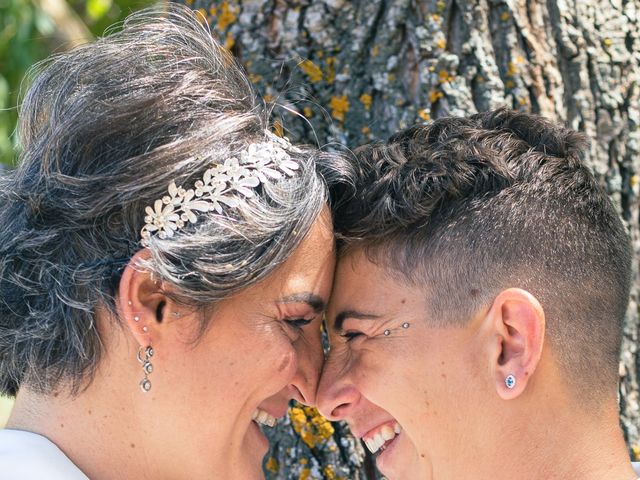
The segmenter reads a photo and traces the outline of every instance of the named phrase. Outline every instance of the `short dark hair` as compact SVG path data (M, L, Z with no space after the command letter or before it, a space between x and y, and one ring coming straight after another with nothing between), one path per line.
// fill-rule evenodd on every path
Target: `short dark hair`
M368 144L356 150L351 181L333 189L334 219L341 253L363 247L371 260L380 263L412 285L423 285L429 299L431 321L443 325L465 322L480 306L489 305L501 290L511 287L525 288L537 297L543 306L547 321L547 337L561 364L582 387L587 381L593 395L609 394L617 383L619 351L630 286L632 252L628 235L616 209L583 160L586 143L584 136L536 115L500 109L463 118L455 117L437 119L430 124L411 127L392 136L387 143Z

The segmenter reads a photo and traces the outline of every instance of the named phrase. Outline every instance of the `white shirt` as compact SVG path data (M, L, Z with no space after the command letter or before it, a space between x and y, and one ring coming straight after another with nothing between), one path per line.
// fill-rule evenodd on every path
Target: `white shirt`
M46 438L40 435L24 431L6 429L0 431L0 477L5 480L88 480L87 476L83 474L57 446Z
M5 429L0 429L0 471L2 480L89 480L54 443L42 436L34 433L24 431ZM636 473L640 476L640 462L631 463Z

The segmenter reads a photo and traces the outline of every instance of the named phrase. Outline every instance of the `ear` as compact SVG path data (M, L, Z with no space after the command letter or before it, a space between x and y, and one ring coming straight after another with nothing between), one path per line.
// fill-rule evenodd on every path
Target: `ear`
M497 340L493 350L492 365L495 381L495 385L498 395L505 400L516 398L524 391L541 358L544 341L545 327L545 315L542 307L536 298L526 290L512 288L503 291L496 297L487 315ZM515 380L511 389L507 385L507 378Z
M131 259L125 268L120 280L117 302L119 310L122 314L124 324L141 347L145 347L159 342L163 331L161 327L175 309L175 305L165 293L160 282L153 279L151 273L140 266L140 261L150 258L148 250L144 249L137 252Z

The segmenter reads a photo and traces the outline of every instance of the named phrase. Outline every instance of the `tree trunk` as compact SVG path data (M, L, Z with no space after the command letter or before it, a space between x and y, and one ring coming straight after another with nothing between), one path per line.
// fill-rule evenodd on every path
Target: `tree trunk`
M586 133L591 140L587 158L615 201L632 235L636 254L640 253L639 208L640 164L640 0L352 0L251 0L237 1L184 0L194 8L201 9L217 35L241 59L260 93L281 106L274 110L275 129L284 129L291 140L322 145L337 143L353 147L377 139L385 139L398 129L445 115L465 115L503 105L538 113ZM274 459L267 467L270 478L364 478L363 451L342 425L333 433L310 412L302 410L311 419L291 418L294 429L307 432L302 441L291 435L291 425L282 425L274 435ZM640 285L636 261L634 279L620 366L621 421L631 450L640 455L638 379L640 360L637 350L639 327L638 305Z

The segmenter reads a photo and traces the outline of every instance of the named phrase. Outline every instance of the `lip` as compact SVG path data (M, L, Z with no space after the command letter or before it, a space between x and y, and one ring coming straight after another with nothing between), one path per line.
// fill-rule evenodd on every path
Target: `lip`
M401 433L395 436L391 442L387 444L383 450L376 454L375 463L379 470L384 474L385 471L389 471L391 469L389 468L393 463L393 457L396 450L397 450L399 438L405 433L401 431Z
M260 405L256 408L264 411L273 417L277 420L281 420L282 419L286 416L288 409L288 407L282 408L266 407Z
M283 418L287 414L288 410L288 406L289 402L275 401L275 399L271 399L263 402L256 407L256 408L264 411L275 418L279 420Z
M260 427L254 420L250 421L249 430L251 437L255 438L258 444L258 448L256 448L256 453L261 453L261 458L265 455L268 450L269 446L268 440L266 436L262 431Z
M360 428L354 424L349 424L352 434L361 440L372 432L377 430L381 428L385 425L388 425L392 427L397 421L392 418L387 420L373 424L370 423L367 428Z

